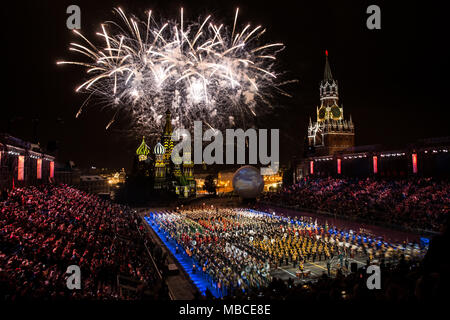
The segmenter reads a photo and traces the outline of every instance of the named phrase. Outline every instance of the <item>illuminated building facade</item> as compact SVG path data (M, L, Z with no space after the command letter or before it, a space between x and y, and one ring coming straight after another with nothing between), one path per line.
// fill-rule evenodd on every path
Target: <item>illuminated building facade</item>
M47 183L55 181L56 174L55 167L55 157L44 152L39 145L24 141L6 134L0 134L0 189L4 188L9 189L13 187L35 185Z
M264 185L264 192L268 192L275 191L279 190L282 186L283 182L283 175L280 169L277 173L269 175L263 175Z
M216 185L218 194L224 194L229 193L234 191L232 182L235 171L219 171L217 175L217 181Z
M320 96L321 106L316 108L316 112L317 116L316 121L312 122L310 117L308 129L308 148L310 155L323 156L332 155L338 151L343 150L354 146L354 125L351 116L348 121L344 119L343 105L339 105L339 97L338 84L337 80L333 79L330 66L328 59L328 52L326 52L326 59L324 77L320 84Z
M313 156L305 159L296 167L295 177L296 181L306 177L346 176L365 177L371 176L384 178L414 176L429 177L433 176L440 177L450 177L450 141L450 137L439 138L423 139L411 144L402 147L388 148L378 145L360 146L337 152L333 155L323 156Z
M144 137L136 152L137 162L136 166L140 172L148 176L153 173L154 181L154 189L173 189L175 193L181 197L189 197L196 194L196 182L194 176L194 165L192 161L186 162L182 164L174 164L171 158L171 154L173 150L174 144L172 140L173 127L172 125L171 112L167 109L164 128L160 139L153 148L154 159L150 158L151 149L146 143Z
M104 175L100 175L103 177L107 179L109 184L113 186L125 183L126 177L126 173L123 167L121 170L116 172Z

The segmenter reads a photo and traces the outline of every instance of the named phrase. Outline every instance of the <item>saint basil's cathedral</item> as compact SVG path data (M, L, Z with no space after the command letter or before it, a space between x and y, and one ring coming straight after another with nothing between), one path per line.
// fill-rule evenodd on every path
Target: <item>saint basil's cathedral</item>
M136 151L134 170L135 174L153 177L155 190L172 190L180 197L186 197L194 196L196 192L196 185L194 177L194 166L193 162L185 162L181 164L174 164L171 159L171 155L174 145L171 138L173 131L171 115L170 109L166 111L165 125L161 137L154 147L152 152L150 147L145 143L145 137L142 138L142 142Z

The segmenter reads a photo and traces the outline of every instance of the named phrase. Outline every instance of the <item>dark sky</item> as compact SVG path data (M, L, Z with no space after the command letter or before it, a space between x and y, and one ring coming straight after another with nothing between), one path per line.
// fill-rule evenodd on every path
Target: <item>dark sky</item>
M244 23L261 24L269 29L266 38L270 42L283 42L288 47L278 56L282 68L287 71L289 78L299 79L299 84L290 88L293 99L281 99L274 103L283 105L271 118L269 127L280 127L282 162L301 151L309 117L315 115L315 108L319 101L319 83L323 75L325 48L329 51L333 76L339 81L341 102L344 106L345 118L351 113L356 127L356 145L380 143L385 144L407 143L420 138L450 135L448 127L448 65L449 56L447 11L437 3L401 1L294 1L249 2L245 1L131 1L16 1L13 5L2 4L2 56L3 100L0 115L0 130L28 140L33 140L33 119L40 119L36 137L45 147L48 141L58 140L60 161L73 160L81 167L91 166L119 168L131 166L132 156L140 141L123 134L121 126L106 131L105 127L111 117L111 112L93 107L76 120L75 115L85 96L75 94L74 89L81 82L83 75L82 69L75 67L56 67L55 61L72 57L67 50L70 41L75 39L66 26L66 7L75 3L81 7L82 33L92 39L103 21L113 18L112 8L119 5L128 11L144 17L144 10L152 9L163 17L177 17L180 5L184 7L186 19L210 13L218 20L232 24L236 6L240 7L240 21ZM366 7L374 3L381 7L382 30L368 30L366 26Z

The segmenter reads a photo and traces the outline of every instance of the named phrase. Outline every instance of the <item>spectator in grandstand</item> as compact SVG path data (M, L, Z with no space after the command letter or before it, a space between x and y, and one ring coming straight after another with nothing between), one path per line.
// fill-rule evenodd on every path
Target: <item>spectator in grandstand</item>
M38 187L16 188L10 192L7 199L0 203L0 265L2 297L7 300L15 300L25 298L56 299L62 298L89 299L133 299L138 297L139 290L122 295L118 275L139 284L140 292L149 291L149 287L156 287L158 280L145 253L141 237L137 228L137 221L129 208L103 200L98 197L67 186L42 185ZM68 290L66 286L66 270L69 265L77 265L81 268L82 290Z
M305 179L276 193L267 193L261 197L262 201L299 208L313 209L351 218L362 219L373 222L381 222L405 227L411 229L424 229L438 231L448 217L450 209L450 184L444 180L437 180L430 178L412 178L400 180L381 180L369 178L364 179L350 178L329 178Z

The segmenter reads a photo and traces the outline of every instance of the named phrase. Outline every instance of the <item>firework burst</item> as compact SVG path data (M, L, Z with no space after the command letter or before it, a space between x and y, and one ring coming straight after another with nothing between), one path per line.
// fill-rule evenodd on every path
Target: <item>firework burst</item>
M77 114L77 118L90 100L95 99L115 110L113 117L106 127L110 127L119 115L124 114L129 115L135 128L145 132L159 131L166 110L171 109L175 126L190 128L194 120L201 120L209 126L220 129L227 127L241 126L245 127L251 125L253 119L269 109L274 93L288 95L280 86L292 81L278 81L280 74L275 71L277 53L284 48L283 43L263 43L262 39L265 29L260 26L252 27L248 25L239 30L237 29L238 12L237 8L232 29L222 24L215 24L209 16L199 22L185 22L182 8L179 20L170 20L160 24L156 23L151 10L144 21L126 15L122 9L118 8L113 10L119 17L118 21L107 22L101 25L101 32L96 33L101 39L101 45L97 45L75 30L76 35L81 38L81 43L71 43L69 50L84 56L86 61L62 61L57 64L72 64L84 67L88 77L75 91L89 94Z

